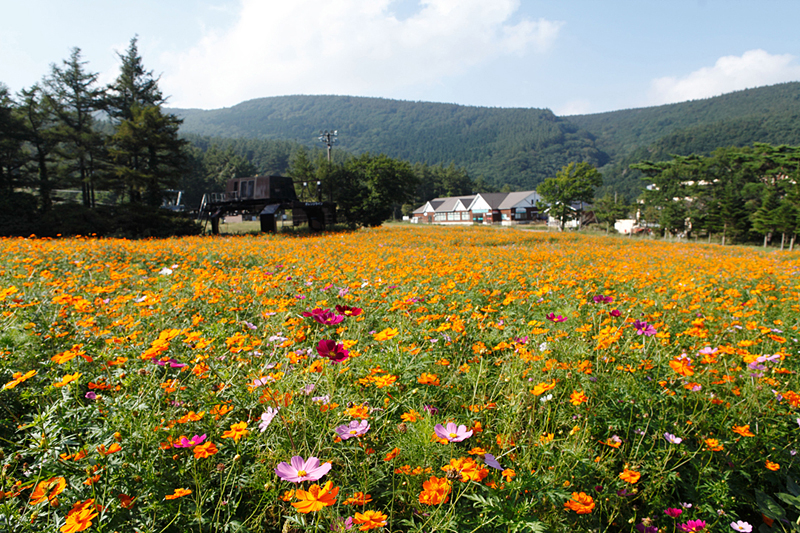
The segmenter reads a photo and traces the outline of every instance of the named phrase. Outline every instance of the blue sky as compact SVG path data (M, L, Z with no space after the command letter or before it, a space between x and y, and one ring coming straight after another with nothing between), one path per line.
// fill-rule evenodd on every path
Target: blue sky
M221 108L253 98L294 94L340 94L499 107L551 108L557 114L591 113L704 98L746 88L800 80L800 34L795 27L800 15L798 0L529 0L48 0L3 1L0 29L0 82L16 92L38 81L79 46L89 69L105 84L115 79L119 63L115 52L124 52L134 34L146 67L161 76L161 87L173 107Z

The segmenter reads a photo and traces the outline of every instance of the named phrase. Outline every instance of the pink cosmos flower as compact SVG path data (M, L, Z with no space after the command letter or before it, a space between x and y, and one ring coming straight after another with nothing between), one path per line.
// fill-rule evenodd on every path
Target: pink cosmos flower
M636 333L640 335L651 336L655 335L657 332L655 328L651 325L646 322L637 320L633 324L636 329Z
M318 457L309 457L307 461L300 456L293 456L290 461L291 465L285 462L281 462L275 469L276 474L283 480L295 483L300 483L304 481L317 481L331 470L331 463L327 462L320 465Z
M260 417L261 421L259 424L259 430L263 433L267 428L278 413L279 408L268 407L266 411Z
M358 421L354 420L348 424L342 425L335 428L335 430L342 440L346 440L352 437L362 437L370 428L370 424L365 420Z
M730 526L733 530L746 533L752 533L752 525L745 521L737 521L731 523Z
M695 533L703 530L706 526L706 522L702 520L689 520L687 523L678 525L678 529L686 533Z
M666 441L672 444L679 444L682 442L682 438L681 438L669 433L664 433L664 437Z
M472 430L467 430L465 425L456 426L456 424L452 422L448 422L445 427L438 423L434 428L435 434L440 438L448 440L450 442L460 442L472 436L473 432Z
M568 319L567 318L562 316L563 315L555 315L554 313L550 313L546 315L546 318L551 321L558 323L560 322L564 322Z
M319 355L328 359L332 362L335 363L343 362L349 358L349 351L345 349L343 344L337 343L333 340L327 339L329 340L321 340L316 348Z
M201 436L196 435L189 439L185 436L181 436L179 440L172 445L176 448L191 448L205 441L207 436L205 433Z
M621 316L621 312L617 309L615 309L609 312L610 315L615 318Z
M682 509L674 508L669 508L664 511L664 513L673 518L677 518L683 512Z
M609 296L599 295L597 295L593 297L593 301L596 303L612 303L614 299L613 297Z

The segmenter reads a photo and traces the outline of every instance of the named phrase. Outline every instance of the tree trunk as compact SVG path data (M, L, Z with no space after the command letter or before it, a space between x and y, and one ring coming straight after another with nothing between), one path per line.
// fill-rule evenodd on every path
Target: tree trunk
M786 232L782 232L781 242L780 249L782 252L784 249L784 245L786 236Z

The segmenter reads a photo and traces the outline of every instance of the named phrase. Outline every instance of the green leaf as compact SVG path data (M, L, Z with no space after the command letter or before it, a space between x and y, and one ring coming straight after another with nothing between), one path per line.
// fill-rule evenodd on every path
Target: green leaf
M761 512L766 516L774 520L779 520L785 518L785 512L781 506L772 498L760 490L756 490L756 498Z
M786 493L776 493L776 496L786 503L793 506L800 511L800 497L791 495Z

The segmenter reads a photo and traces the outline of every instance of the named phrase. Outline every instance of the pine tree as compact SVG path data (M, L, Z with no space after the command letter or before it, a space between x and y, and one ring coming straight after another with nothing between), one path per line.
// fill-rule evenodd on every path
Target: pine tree
M95 172L99 166L103 147L103 137L94 127L94 113L103 108L103 90L96 87L98 74L87 72L85 68L86 62L81 60L81 50L76 47L72 51L69 59L62 62L62 68L51 64L51 76L45 80L48 103L54 111L58 121L58 125L55 130L59 140L60 156L65 164L62 168L63 175L71 182L81 187L84 206L93 206L95 202L94 196L96 177Z

